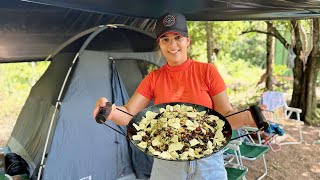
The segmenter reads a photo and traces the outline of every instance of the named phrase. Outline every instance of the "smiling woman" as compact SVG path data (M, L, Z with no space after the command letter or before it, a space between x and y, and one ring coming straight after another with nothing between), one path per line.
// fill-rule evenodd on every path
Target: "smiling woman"
M201 63L190 59L187 54L187 50L191 40L188 36L188 29L186 23L186 19L182 14L176 13L166 13L157 19L155 30L158 44L162 54L166 60L166 64L158 69L151 72L144 78L129 101L123 106L117 106L114 104L108 118L117 124L123 126L128 124L132 117L119 111L116 111L116 107L135 116L145 108L153 99L155 105L174 102L182 102L200 105L214 110L224 116L232 114L233 110L230 104L226 90L226 86L220 74L213 64ZM154 159L151 175L151 179L185 179L189 177L201 179L205 178L216 179L227 179L227 174L224 166L221 150L212 156L195 161L183 162L176 162L172 161L168 162L158 159ZM226 118L234 130L245 125L255 126L256 125L249 111L245 111L233 116ZM93 111L93 117L95 118L100 109L106 105L107 99L101 96L96 102L96 106ZM146 143L142 142L141 146L145 147ZM191 171L186 171L186 169L191 169Z
M171 33L167 33L158 38L159 44L162 54L166 57L167 63L171 66L177 66L183 64L187 59L187 51L188 47L190 44L190 39L187 37L182 36L179 34Z
M158 43L162 53L166 59L168 64L171 66L175 66L183 64L187 59L187 50L190 45L190 40L188 36L188 30L185 17L183 15L175 13L167 13L161 17L162 22L157 22L156 27L156 31Z

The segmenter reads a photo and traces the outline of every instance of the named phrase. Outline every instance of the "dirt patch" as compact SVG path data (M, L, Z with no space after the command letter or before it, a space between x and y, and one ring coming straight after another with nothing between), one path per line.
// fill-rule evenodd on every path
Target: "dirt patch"
M4 117L2 120L0 117L0 147L1 147L5 146L12 132L16 121L15 121L13 117L4 116Z
M301 144L289 145L282 145L280 151L275 152L271 151L267 152L265 156L266 158L268 169L268 175L263 179L272 180L292 180L299 179L316 180L320 179L320 159L319 155L320 143L320 127L305 126L302 127L303 141ZM255 179L261 175L263 171L262 157L254 161L244 161L245 166L247 166L249 170L247 175L247 179ZM285 133L287 137L284 141L293 141L298 138L298 133L297 128L288 128L284 127Z

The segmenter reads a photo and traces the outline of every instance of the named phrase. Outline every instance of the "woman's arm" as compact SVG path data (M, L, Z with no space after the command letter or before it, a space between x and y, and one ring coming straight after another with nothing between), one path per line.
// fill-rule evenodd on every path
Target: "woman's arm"
M221 115L226 116L233 113L238 112L234 110L233 109L229 101L226 91L224 91L212 97L211 97L213 102L214 110L221 114ZM227 118L227 119L230 124L232 129L237 129L242 127L246 125L256 127L255 121L253 119L251 115L250 111L244 111L244 112L228 117Z
M141 111L149 104L150 100L141 95L137 93L134 93L134 94L124 106L119 106L113 105L110 114L107 119L110 119L115 123L121 126L127 125L130 121L132 118L131 116L124 113L115 109L117 108L121 109L133 115L135 115ZM94 119L100 108L105 106L106 102L108 102L107 98L102 97L97 100L95 110L94 108L93 114Z

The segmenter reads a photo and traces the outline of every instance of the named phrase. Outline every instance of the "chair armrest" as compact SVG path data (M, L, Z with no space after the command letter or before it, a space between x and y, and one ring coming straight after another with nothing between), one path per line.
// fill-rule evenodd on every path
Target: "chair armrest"
M237 140L233 140L228 143L230 144L241 145L242 143L242 141Z
M249 134L253 132L255 132L255 133L257 136L258 142L254 142L256 141L250 136L252 135L248 135L248 141L247 139L246 143L250 142L248 143L262 145L262 134L261 130L260 132L258 128L254 127L244 126L246 127L242 127L237 130L242 130L243 132L244 133L240 135L242 135Z
M298 113L302 113L302 110L298 108L290 107L287 106L286 109L288 111L290 111Z
M238 150L239 150L239 146L231 143L230 143L225 146L225 147L229 149Z
M255 127L244 126L244 127L239 128L242 129L249 131L256 131L259 129Z

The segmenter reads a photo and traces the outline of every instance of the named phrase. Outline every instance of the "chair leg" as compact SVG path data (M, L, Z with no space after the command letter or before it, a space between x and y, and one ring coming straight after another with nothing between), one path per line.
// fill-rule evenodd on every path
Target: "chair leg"
M265 170L263 174L260 176L259 176L257 180L260 180L266 176L268 171L267 170L267 166L266 161L264 153L262 156L264 165L264 170Z
M281 146L277 141L276 136L277 138L277 135L273 135L272 137L268 139L265 137L264 136L265 142L264 144L267 144L273 152L276 152L281 150ZM270 143L273 141L276 143L274 145ZM275 150L274 146L278 146L277 147Z
M301 127L301 125L298 125L299 134L299 138L300 140L296 142L290 142L280 143L280 145L295 144L301 144L303 140L302 132ZM300 113L296 112L297 118L297 119L300 123Z
M302 131L300 124L298 127L299 135L299 141L293 142L288 142L280 143L280 145L284 145L297 144L301 144L303 140Z
M246 180L245 174L242 178L242 180Z
M265 155L263 154L261 158L262 158L264 166L264 170L263 174L258 177L257 180L260 180L266 176L268 171L267 169L266 158L265 160ZM257 159L255 158L251 158L243 157L243 159L250 160L250 161L255 160Z

